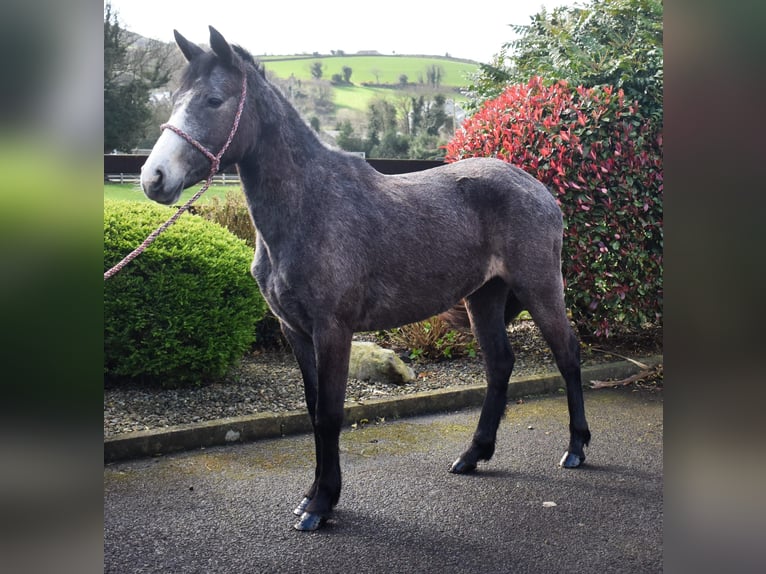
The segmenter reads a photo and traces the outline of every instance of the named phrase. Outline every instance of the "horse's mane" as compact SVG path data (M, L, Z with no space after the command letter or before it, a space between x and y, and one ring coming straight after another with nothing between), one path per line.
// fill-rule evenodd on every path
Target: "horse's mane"
M233 45L232 48L237 55L246 63L252 65L255 69L258 72L262 75L264 75L264 69L263 65L260 61L255 59L250 52L243 48L239 45Z

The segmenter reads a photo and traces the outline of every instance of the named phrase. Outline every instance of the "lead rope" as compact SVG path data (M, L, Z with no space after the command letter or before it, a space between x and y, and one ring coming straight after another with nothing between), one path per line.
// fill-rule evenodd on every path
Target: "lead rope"
M241 94L231 130L227 140L217 155L214 155L199 142L181 129L166 123L160 126L161 130L169 129L181 137L205 155L211 161L211 168L206 181L202 188L182 206L165 222L156 229L135 249L114 266L104 273L104 280L107 280L119 272L129 263L144 251L156 238L176 221L198 198L202 196L212 183L213 178L219 169L221 158L227 150L236 134L244 107L247 91L247 76L243 65L239 65L243 76Z

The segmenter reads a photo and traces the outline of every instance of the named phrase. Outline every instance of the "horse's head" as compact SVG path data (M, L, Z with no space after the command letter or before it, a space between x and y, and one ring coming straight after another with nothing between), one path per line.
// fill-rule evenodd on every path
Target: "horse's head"
M210 45L213 51L209 52L190 42L179 33L174 31L176 41L188 64L183 74L180 87L173 95L173 109L168 124L198 142L214 156L223 148L231 131L242 90L245 53L238 48L234 50L219 32L210 26ZM211 161L205 154L172 129L164 129L141 170L141 185L144 192L149 198L164 204L175 204L183 190L204 178L210 171ZM236 162L241 155L241 147L236 136L221 161L222 168Z

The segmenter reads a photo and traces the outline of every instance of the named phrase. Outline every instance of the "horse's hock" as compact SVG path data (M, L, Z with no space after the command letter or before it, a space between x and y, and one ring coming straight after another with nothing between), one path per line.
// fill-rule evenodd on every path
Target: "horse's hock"
M394 351L383 348L371 342L353 342L349 366L349 377L361 380L369 380L379 382L397 384L405 384L415 379L414 371L398 357Z

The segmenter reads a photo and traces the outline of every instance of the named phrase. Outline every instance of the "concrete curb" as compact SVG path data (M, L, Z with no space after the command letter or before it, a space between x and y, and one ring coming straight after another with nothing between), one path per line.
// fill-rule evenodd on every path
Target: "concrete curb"
M104 440L104 461L108 462L152 456L174 452L302 433L311 432L311 424L305 410L281 414L263 413L171 427L166 429L131 432ZM468 385L350 404L345 406L345 420L347 424L365 419L372 421L379 417L390 419L457 410L481 405L484 398L486 385ZM511 379L508 394L509 402L525 396L552 393L563 387L563 380L557 371L517 380ZM585 387L592 380L617 379L628 377L640 371L637 366L627 361L619 361L582 368L582 377ZM662 362L662 355L656 355L638 360L652 367Z

